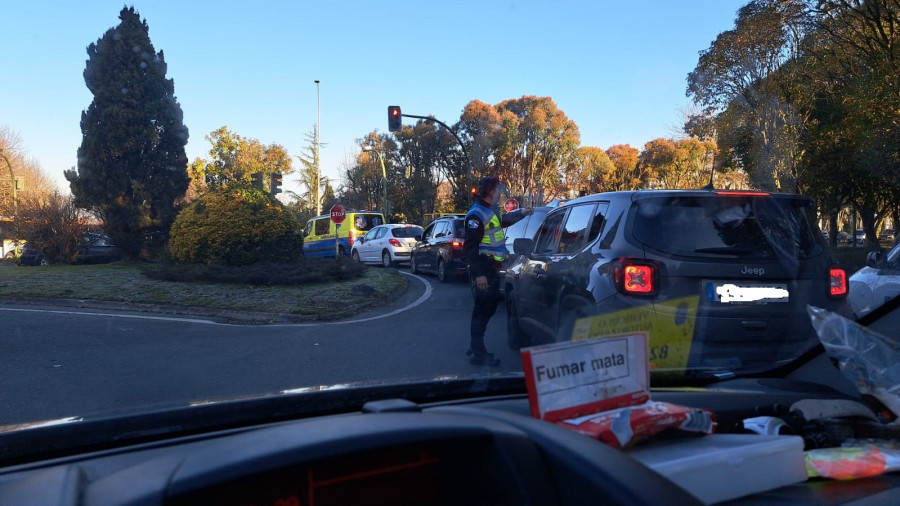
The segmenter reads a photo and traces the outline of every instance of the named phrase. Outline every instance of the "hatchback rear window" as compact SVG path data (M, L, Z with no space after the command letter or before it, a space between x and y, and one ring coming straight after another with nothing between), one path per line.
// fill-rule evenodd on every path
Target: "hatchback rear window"
M455 219L452 226L454 233L454 237L461 238L465 236L464 219Z
M392 229L392 236L400 238L413 238L423 233L423 229L420 227L398 227Z
M804 258L819 252L811 206L808 200L800 198L779 198L768 196L725 196L713 194L708 196L680 196L654 197L638 200L634 218L633 235L639 241L656 250L684 256L735 256L743 258Z

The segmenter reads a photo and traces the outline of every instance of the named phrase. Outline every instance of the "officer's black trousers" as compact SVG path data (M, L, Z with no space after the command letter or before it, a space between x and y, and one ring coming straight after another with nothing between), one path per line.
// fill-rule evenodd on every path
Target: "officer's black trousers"
M470 333L471 337L470 344L470 348L474 353L486 352L484 341L484 336L487 325L491 317L495 314L500 296L500 278L499 273L492 269L487 271L486 276L488 280L488 288L485 290L478 290L474 277L470 277L471 290L474 297L474 304L471 318Z

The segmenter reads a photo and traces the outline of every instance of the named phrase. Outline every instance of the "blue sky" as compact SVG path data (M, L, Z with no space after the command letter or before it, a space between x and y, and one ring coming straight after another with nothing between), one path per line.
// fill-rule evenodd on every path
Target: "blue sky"
M207 134L223 125L240 135L284 146L292 156L300 153L317 120L317 78L320 98L323 173L339 187L340 172L358 152L355 141L372 130L387 131L387 105L400 105L405 114L431 115L452 126L468 102L475 99L491 104L525 95L549 96L579 126L582 145L605 148L620 143L640 148L655 137L674 137L689 103L685 95L686 77L696 64L699 51L706 49L719 33L732 28L736 12L747 0L521 1L307 1L156 0L127 4L119 0L7 1L2 2L0 40L3 76L0 80L0 123L19 134L24 149L65 192L69 189L61 172L76 165L76 152L81 141L80 114L93 100L82 79L87 46L117 24L122 5L134 6L148 24L153 47L164 54L189 133L188 158L208 157ZM285 190L299 190L292 177L285 177Z

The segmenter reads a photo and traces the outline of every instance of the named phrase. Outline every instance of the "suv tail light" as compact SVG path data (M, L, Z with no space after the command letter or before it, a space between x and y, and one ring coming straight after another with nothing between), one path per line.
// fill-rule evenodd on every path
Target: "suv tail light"
M620 259L615 263L613 275L616 287L619 292L626 295L643 296L654 296L658 293L659 287L659 268L656 263L632 259Z
M828 295L833 298L842 298L848 296L848 287L846 270L840 267L830 267L828 270L828 284L829 290Z
M348 233L348 237L349 245L351 246L354 244L355 240L355 235L353 230L351 229Z

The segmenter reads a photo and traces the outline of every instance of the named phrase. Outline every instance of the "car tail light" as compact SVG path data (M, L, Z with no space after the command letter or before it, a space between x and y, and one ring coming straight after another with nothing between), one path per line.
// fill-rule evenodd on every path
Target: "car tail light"
M840 267L829 267L829 296L836 298L846 297L848 294L848 287L846 270Z
M395 247L403 247L403 245L399 240L395 238L391 238L389 241L390 244Z
M464 244L464 240L460 239L455 239L451 241L451 245L453 249L462 249L462 248Z
M657 264L651 262L627 259L617 261L615 265L614 270L614 280L616 287L619 292L627 295L646 296L653 296L657 294L659 285L659 269Z

